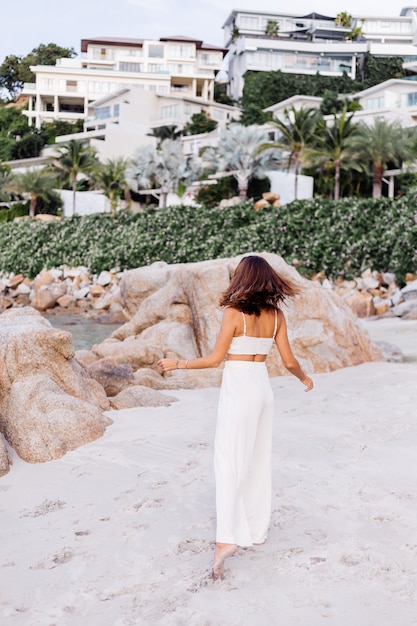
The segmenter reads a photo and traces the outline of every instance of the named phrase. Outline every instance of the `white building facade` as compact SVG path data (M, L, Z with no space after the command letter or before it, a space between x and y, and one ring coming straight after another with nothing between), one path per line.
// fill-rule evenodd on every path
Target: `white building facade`
M225 49L207 44L202 41L185 37L177 36L150 40L110 38L83 39L81 43L81 57L74 59L58 59L56 66L37 66L30 68L36 74L36 83L25 83L23 93L29 97L28 110L24 112L28 117L29 123L39 128L42 123L56 119L74 121L87 118L89 104L119 90L135 87L154 94L165 95L175 94L210 101L214 100L214 79L217 72L221 67Z
M84 123L84 132L59 137L55 140L59 143L74 139L83 139L96 149L101 160L122 156L127 158L132 157L138 147L156 142L151 129L163 126L176 126L180 131L194 114L204 112L210 118L217 122L219 130L224 129L229 122L239 119L241 112L238 108L196 97L188 97L177 94L162 95L136 87L122 89L89 104L87 117Z
M414 45L417 41L417 8L405 8L399 17L352 16L351 26L347 27L337 26L335 17L324 16L314 13L302 16L291 14L251 11L247 10L233 10L224 24L225 44L229 50L226 59L228 65L229 95L236 100L242 96L245 74L249 71L280 71L288 73L307 74L313 75L318 72L323 75L336 77L346 73L350 78L355 79L358 59L363 58L367 52L377 56L401 56L406 61L417 61L417 49ZM269 36L265 32L269 21L277 24L278 32L276 36ZM354 28L360 28L363 34L353 41L350 36Z

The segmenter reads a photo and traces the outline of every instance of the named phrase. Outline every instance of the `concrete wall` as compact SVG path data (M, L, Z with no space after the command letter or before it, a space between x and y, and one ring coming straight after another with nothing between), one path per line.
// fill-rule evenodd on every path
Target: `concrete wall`
M295 200L294 193L295 175L292 173L277 171L268 171L266 174L270 180L271 184L271 192L279 194L280 198L279 202L283 205ZM299 175L298 178L298 190L297 199L311 199L313 196L314 178L309 176Z
M101 192L95 191L88 191L84 192L76 192L76 215L82 216L97 213L111 212L108 200ZM73 213L73 195L71 190L56 190L64 201L63 212L64 217L71 217Z

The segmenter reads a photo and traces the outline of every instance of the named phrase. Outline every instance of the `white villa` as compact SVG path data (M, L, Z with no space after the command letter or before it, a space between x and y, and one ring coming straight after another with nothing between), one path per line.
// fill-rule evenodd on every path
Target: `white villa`
M134 87L153 94L168 96L172 94L198 99L205 102L214 100L214 78L221 66L226 49L207 44L200 40L179 36L150 40L103 37L81 40L81 57L73 59L60 58L55 66L35 66L30 68L36 74L36 83L25 83L23 92L29 99L27 114L30 123L39 128L43 122L55 119L73 121L86 118L91 103L118 91Z
M349 28L336 25L335 18L312 13L303 16L285 13L264 12L252 10L233 10L223 25L225 40L228 52L225 60L228 64L229 95L237 100L242 94L246 71L263 71L280 70L287 73L321 74L329 76L341 76L344 72L354 80L356 73L357 61L368 52L375 56L402 56L406 62L417 61L417 8L408 7L402 10L400 17L370 16L352 16L352 23ZM276 22L279 28L278 36L269 36L264 32L269 21ZM350 30L360 27L363 34L353 41L349 38Z
M219 130L224 129L227 123L240 118L240 109L201 98L183 96L179 94L161 95L136 87L125 88L89 104L88 109L88 115L84 123L84 132L58 137L57 142L64 142L70 139L80 139L89 140L90 144L96 149L101 159L113 158L119 156L128 158L132 156L137 148L143 145L155 142L155 138L149 135L153 128L163 126L174 125L181 130L195 113L205 112L212 119L217 121ZM194 152L198 150L195 140L191 145Z
M353 94L341 94L339 97L357 101L362 107L353 114L356 122L372 125L375 119L380 119L391 123L396 121L404 127L409 127L417 125L417 81L402 79L390 79L382 83ZM272 113L273 118L282 118L285 109L296 108L319 108L322 98L302 95L297 95L277 103L264 109L265 112Z

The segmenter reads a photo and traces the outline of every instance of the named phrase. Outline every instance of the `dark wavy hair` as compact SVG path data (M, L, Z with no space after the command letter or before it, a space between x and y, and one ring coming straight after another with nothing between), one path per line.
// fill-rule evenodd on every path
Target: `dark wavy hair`
M267 261L260 256L251 255L243 258L238 265L228 287L220 296L220 306L232 306L245 313L259 316L262 310L278 309L281 304L288 298L294 297L300 290L295 284L279 275L270 265Z

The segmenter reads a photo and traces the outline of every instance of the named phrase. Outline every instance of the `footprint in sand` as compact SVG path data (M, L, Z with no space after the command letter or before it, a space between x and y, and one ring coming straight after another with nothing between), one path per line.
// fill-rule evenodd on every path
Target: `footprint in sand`
M206 442L198 442L189 444L188 445L187 447L193 449L204 449L208 448L210 444Z
M28 568L32 570L47 569L52 569L58 566L68 562L72 560L75 554L71 548L63 548L61 551L50 557Z
M124 511L130 512L134 511L136 512L146 510L152 510L161 506L163 499L150 499L146 498L139 502L129 506L124 507Z
M36 517L46 515L64 508L66 506L66 502L59 500L45 500L42 504L35 508L31 510L23 510L20 518L29 517Z
M210 551L213 549L210 543L206 541L202 540L186 540L178 543L177 547L173 550L177 554L182 554L188 552L197 553L201 553Z

